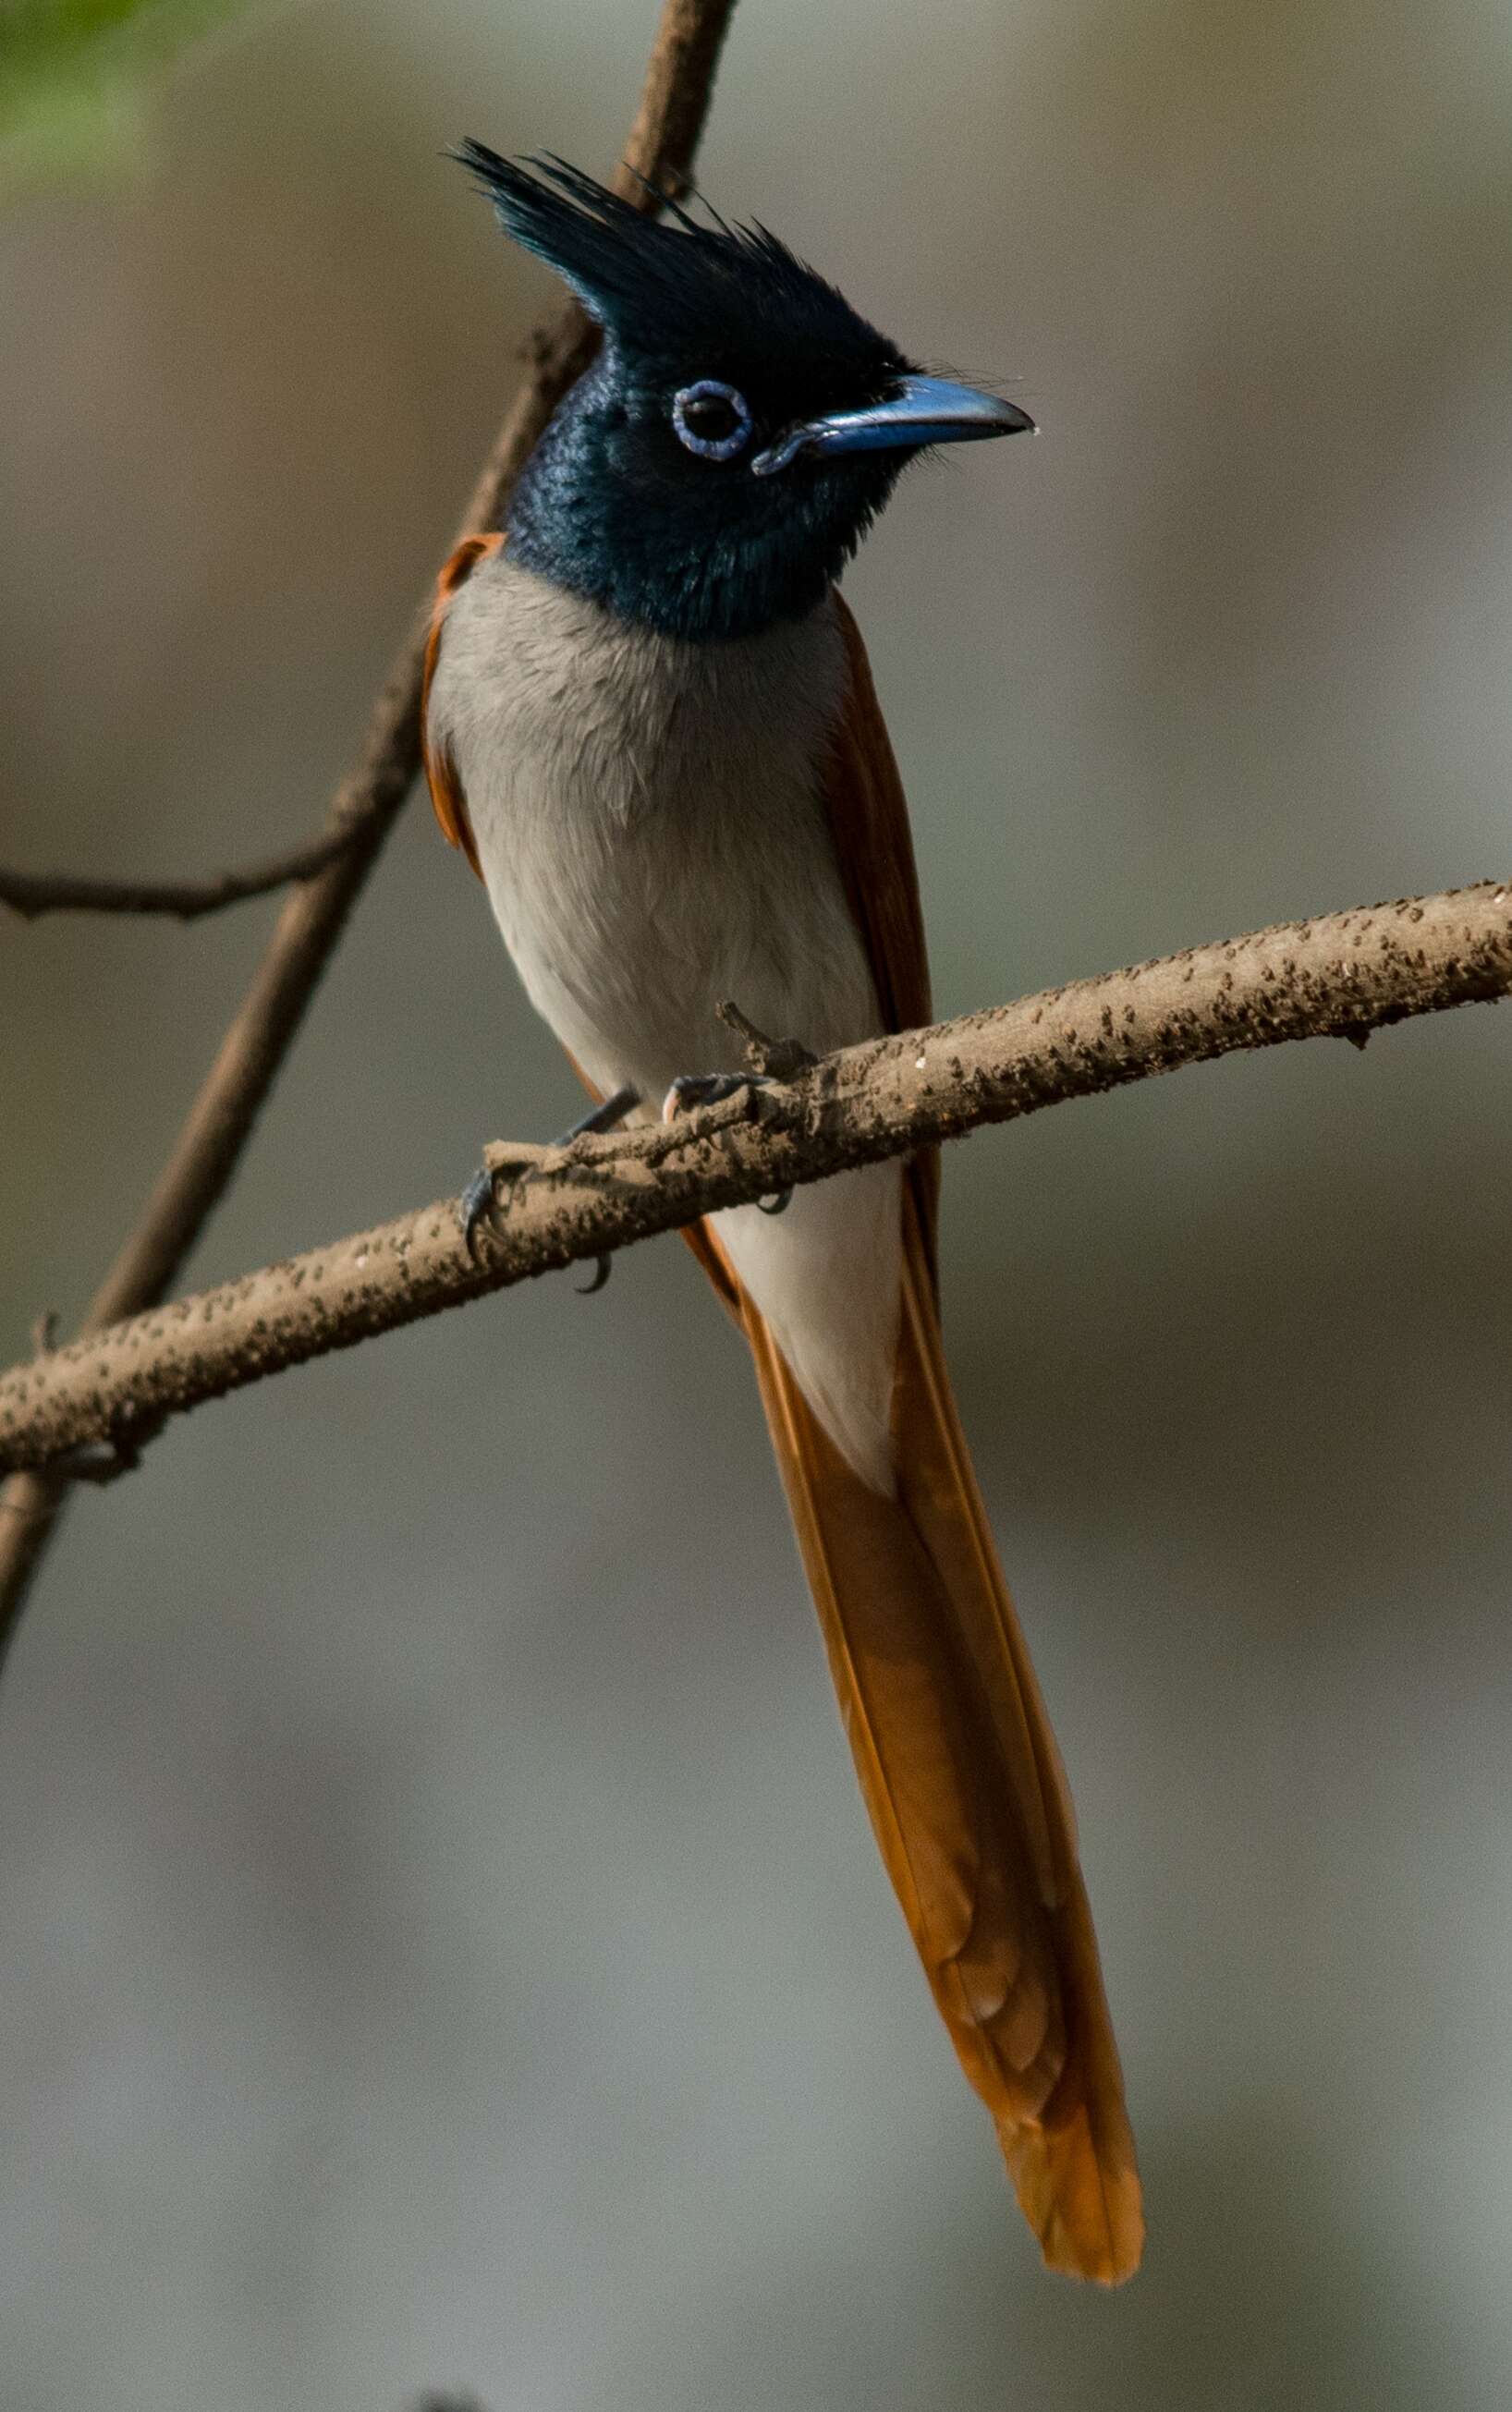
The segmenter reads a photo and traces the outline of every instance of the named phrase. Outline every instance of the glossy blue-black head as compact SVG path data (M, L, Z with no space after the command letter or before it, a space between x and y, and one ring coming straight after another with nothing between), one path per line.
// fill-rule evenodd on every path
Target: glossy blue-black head
M470 141L456 154L487 191L507 232L559 272L604 331L599 357L556 414L514 493L506 519L512 552L530 567L627 617L690 640L734 638L812 610L850 557L909 457L936 443L1006 434L1034 425L1013 404L920 374L895 346L764 228L703 227L674 207L675 226L656 221L559 160L516 165Z

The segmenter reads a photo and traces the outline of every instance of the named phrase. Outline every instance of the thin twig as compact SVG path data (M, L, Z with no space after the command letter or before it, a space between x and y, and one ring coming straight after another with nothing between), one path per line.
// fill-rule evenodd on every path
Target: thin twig
M701 1215L1061 1103L1234 1052L1323 1036L1354 1037L1403 1018L1512 994L1512 882L1482 887L1279 926L833 1054L785 1081L745 1085L722 1102L629 1132L580 1136L554 1149L499 1145L485 1160L517 1176L478 1260L468 1253L453 1199L166 1307L17 1366L0 1379L0 1465L42 1467L59 1453L93 1443L136 1448L169 1416L295 1364L578 1260L593 1259Z
M89 1306L81 1331L86 1336L161 1301L235 1171L240 1155L343 928L412 785L419 762L418 709L424 639L423 616L401 649L376 705L360 762L334 800L330 827L347 840L333 861L287 898L259 971L227 1035L139 1221ZM618 186L638 207L653 204L630 169L666 189L684 181L703 125L734 0L666 0ZM592 356L595 336L575 302L535 340L527 379L511 406L463 522L463 534L496 524L505 498L552 410ZM66 1493L66 1481L51 1475L19 1475L0 1488L0 1654L7 1645Z
M801 1042L790 1037L772 1038L752 1022L735 1001L727 999L716 1002L715 1012L720 1022L741 1042L747 1065L752 1072L762 1079L787 1080L815 1064L815 1058Z
M110 915L170 917L189 920L312 878L336 858L348 842L348 831L335 827L310 843L242 870L225 872L201 881L128 881L64 875L36 875L0 868L0 902L29 920L54 912L79 911Z

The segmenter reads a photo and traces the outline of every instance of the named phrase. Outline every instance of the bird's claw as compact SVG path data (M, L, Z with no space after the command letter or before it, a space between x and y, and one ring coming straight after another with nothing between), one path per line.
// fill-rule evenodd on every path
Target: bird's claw
M547 1148L514 1145L491 1149L458 1199L457 1217L468 1257L479 1264L478 1233L484 1225L496 1228L519 1182L579 1137L614 1130L639 1101L638 1091L624 1085L598 1103ZM578 1287L580 1295L593 1295L603 1288L610 1275L611 1257L607 1254L598 1256L593 1280Z
M679 1076L668 1090L662 1110L664 1121L670 1121L678 1112L719 1103L745 1089L757 1090L774 1085L774 1076L750 1071L740 1073L713 1073ZM791 1185L770 1198L756 1200L759 1212L769 1216L781 1215L790 1204L793 1193ZM798 1051L810 1064L814 1059L804 1051Z
M496 1231L518 1183L551 1153L550 1149L512 1145L506 1148L491 1149L461 1195L457 1208L458 1221L468 1255L475 1263L481 1263L477 1236L484 1225Z
M671 1121L676 1114L722 1102L744 1089L768 1085L761 1076L748 1072L733 1073L712 1073L680 1075L671 1083L663 1101L662 1115L663 1121Z
M494 1171L485 1163L470 1179L458 1201L458 1219L467 1254L474 1262L478 1262L477 1233L479 1226L486 1221L492 1223L496 1219L497 1207Z

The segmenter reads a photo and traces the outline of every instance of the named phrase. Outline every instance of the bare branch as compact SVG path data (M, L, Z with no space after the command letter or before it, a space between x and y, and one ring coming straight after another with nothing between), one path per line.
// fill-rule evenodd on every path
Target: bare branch
M64 1452L106 1443L124 1459L169 1415L290 1366L578 1260L592 1259L709 1213L1058 1104L1225 1054L1322 1035L1358 1038L1399 1019L1512 993L1512 882L1289 923L1038 994L1006 1007L843 1051L769 1086L748 1086L720 1103L628 1132L582 1135L560 1149L499 1146L487 1155L501 1177L515 1176L480 1262L468 1254L452 1199L175 1303L17 1366L0 1380L0 1465L41 1469Z
M0 868L0 902L29 920L57 911L81 911L111 915L173 917L186 921L311 878L335 859L348 842L348 831L337 826L312 842L240 871L228 871L201 881L139 882L63 875L34 875Z
M344 833L343 851L286 901L259 971L227 1035L142 1215L86 1312L81 1330L87 1336L161 1300L225 1189L342 930L412 785L419 761L418 728L424 616L399 653L377 703L359 764L336 796L330 831ZM733 0L666 0L618 186L639 207L653 205L632 169L663 189L684 181L705 118ZM514 479L555 405L592 357L595 336L574 303L533 342L530 372L507 416L463 522L462 534L494 525ZM52 1476L19 1476L0 1489L0 1651L5 1647L61 1506L66 1485Z

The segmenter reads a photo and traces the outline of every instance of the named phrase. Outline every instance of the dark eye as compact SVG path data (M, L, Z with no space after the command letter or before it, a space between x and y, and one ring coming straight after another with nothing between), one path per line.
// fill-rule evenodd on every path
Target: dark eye
M754 428L747 402L735 388L716 380L702 380L675 393L671 415L676 433L686 449L702 457L722 462L733 458L747 445Z

